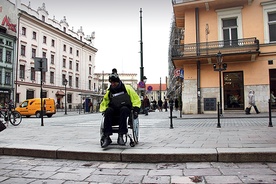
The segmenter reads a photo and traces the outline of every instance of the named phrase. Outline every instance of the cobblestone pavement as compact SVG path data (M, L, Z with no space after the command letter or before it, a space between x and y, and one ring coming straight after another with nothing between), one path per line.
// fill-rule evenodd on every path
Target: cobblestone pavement
M177 184L190 184L194 183L203 184L224 184L233 183L237 184L242 183L267 183L271 184L276 183L276 163L233 163L211 162L198 162L176 163L137 163L115 162L83 161L56 159L46 159L26 157L0 156L0 184L69 184L74 183L81 184L104 183L144 183L159 184L163 183L168 184L172 183Z

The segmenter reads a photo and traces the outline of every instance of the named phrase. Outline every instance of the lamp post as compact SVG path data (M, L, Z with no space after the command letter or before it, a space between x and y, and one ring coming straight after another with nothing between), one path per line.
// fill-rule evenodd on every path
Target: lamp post
M226 63L222 63L223 59L223 56L220 51L219 51L216 56L217 60L217 64L213 64L214 71L218 71L219 73L219 93L220 97L219 104L218 121L218 127L220 127L219 118L221 115L222 117L222 90L221 75L221 71L222 71L226 70L227 66L227 64ZM217 67L218 65L218 69Z
M65 78L63 82L64 82L65 88L65 115L67 115L67 96L66 87L68 82L69 81Z

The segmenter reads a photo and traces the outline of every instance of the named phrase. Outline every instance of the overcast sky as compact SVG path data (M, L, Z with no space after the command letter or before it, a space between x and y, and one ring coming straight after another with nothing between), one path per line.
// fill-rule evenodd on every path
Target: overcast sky
M31 4L31 8L36 10L44 3L51 19L55 16L55 19L59 21L65 16L70 28L74 27L75 32L82 26L85 35L90 35L95 30L95 46L98 50L95 60L96 64L96 72L100 72L110 73L113 68L117 68L118 73L137 73L137 79L140 80L140 68L141 64L140 55L140 7L144 13L142 14L143 54L144 75L148 78L147 83L160 83L160 76L165 84L165 78L168 74L168 49L171 23L172 21L172 7L171 0L80 0L76 1L62 0L30 0ZM22 0L20 1L28 6L29 0Z

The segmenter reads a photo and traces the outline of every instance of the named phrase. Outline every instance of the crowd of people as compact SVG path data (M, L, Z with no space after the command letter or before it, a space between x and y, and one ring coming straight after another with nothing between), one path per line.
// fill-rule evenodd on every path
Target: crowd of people
M165 98L163 102L160 98L157 102L154 98L150 103L150 101L147 96L145 96L143 102L144 111L145 115L148 115L149 110L150 111L154 111L158 110L159 112L163 112L163 111L167 112L169 108L169 101L170 100L166 99ZM174 101L174 110L177 111L179 110L179 103L177 97Z

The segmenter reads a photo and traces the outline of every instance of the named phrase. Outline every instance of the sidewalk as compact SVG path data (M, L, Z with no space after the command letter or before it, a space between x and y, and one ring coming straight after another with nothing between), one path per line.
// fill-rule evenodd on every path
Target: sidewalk
M44 118L44 126L40 126L40 118L24 118L22 123L17 127L10 125L7 129L0 133L0 155L30 156L35 157L101 161L130 162L220 162L276 162L276 128L268 126L268 113L246 115L242 112L225 112L221 118L221 128L217 128L217 114L207 114L189 115L183 114L181 119L179 112L173 111L173 128L170 128L170 112L151 112L148 116L140 115L139 144L134 147L112 144L105 149L102 149L99 144L99 123L101 119L101 113L88 113L68 112L68 115L64 115L64 112L59 112L52 118ZM272 121L275 125L276 112L272 112ZM116 142L115 134L112 142Z

